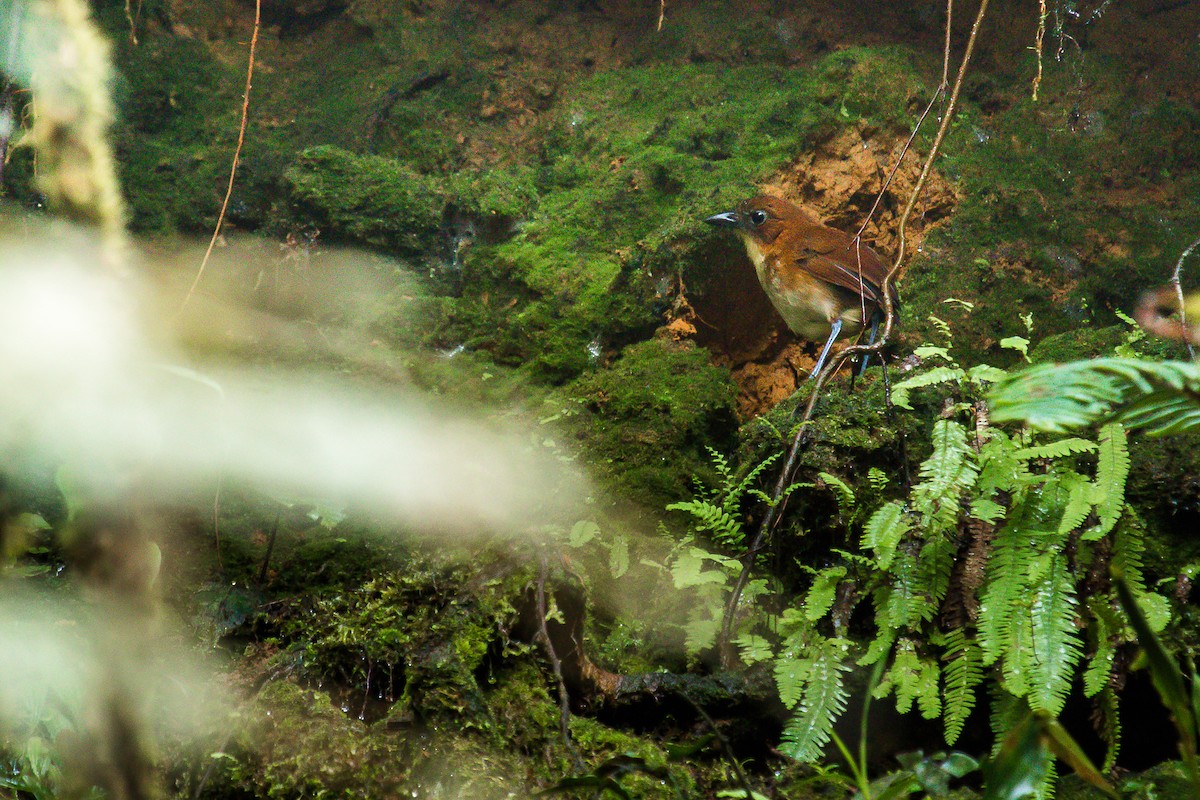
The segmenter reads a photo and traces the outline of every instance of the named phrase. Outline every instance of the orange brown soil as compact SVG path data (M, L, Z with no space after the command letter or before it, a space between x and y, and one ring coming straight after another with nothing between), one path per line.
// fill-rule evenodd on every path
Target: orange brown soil
M694 311L697 342L713 352L715 362L729 367L739 388L738 409L743 420L763 413L791 395L813 367L818 344L797 340L768 301L740 244L712 255L724 263L715 271L725 279L718 286L688 299ZM903 147L904 141L861 125L838 133L808 153L802 154L759 188L799 204L830 226L854 233L866 218ZM898 247L899 217L920 173L923 154L911 151L905 157L864 231L863 238L891 263ZM934 171L930 176L907 225L906 254L916 253L926 232L951 213L957 201L953 187Z

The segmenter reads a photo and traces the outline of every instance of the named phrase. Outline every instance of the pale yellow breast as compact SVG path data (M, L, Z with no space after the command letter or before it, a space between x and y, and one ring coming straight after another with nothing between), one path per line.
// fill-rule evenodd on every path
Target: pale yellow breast
M858 302L849 302L845 292L813 277L807 272L798 268L783 270L777 269L773 259L769 258L756 243L748 237L744 237L745 246L761 285L772 303L792 332L803 338L820 342L827 338L833 321L840 317L847 326L847 332L853 332L862 325L862 308Z

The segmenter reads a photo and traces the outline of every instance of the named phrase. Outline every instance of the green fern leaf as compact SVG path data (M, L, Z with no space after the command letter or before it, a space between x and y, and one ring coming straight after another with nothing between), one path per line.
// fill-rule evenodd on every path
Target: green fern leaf
M1033 643L1032 620L1027 608L1021 610L1008 626L1001 668L1001 684L1006 691L1017 697L1026 698L1031 690L1031 685L1035 679L1033 675L1036 668L1032 651Z
M912 389L920 388L945 383L954 383L961 382L965 377L965 372L957 367L939 366L896 383L892 388L892 401L895 406L906 409L912 410L909 400L909 394Z
M853 510L855 503L855 494L851 487L838 477L826 472L819 472L818 476L826 485L826 487L832 490L836 496L839 508L843 513L847 513Z
M923 717L929 720L940 715L941 701L938 689L940 671L936 663L920 657L911 640L906 640L897 647L892 665L876 688L873 696L880 699L890 692L895 692L897 711L902 714L909 713L915 700Z
M1081 647L1075 622L1076 606L1074 583L1067 567L1066 558L1057 554L1052 556L1049 572L1035 589L1030 609L1032 640L1032 681L1029 696L1030 705L1036 710L1044 710L1056 718L1061 711L1074 676L1074 668L1081 655Z
M692 547L677 557L670 568L675 588L680 589L708 584L724 584L727 579L725 573L719 570L704 569L710 555L699 548Z
M714 539L720 543L728 545L738 545L745 538L740 521L733 516L724 508L703 500L695 500L669 504L666 509L670 511L683 511L692 515L696 521L696 529L702 532L707 531L712 533Z
M861 543L862 548L874 550L878 568L885 571L890 568L897 546L909 529L909 521L904 512L904 505L899 501L892 501L879 508L866 523Z
M921 584L917 560L907 547L898 551L891 570L891 584L887 588L885 601L877 616L878 624L888 626L896 630L903 630L914 626L931 615L925 598L922 593L924 588Z
M773 656L774 652L769 641L761 636L749 633L744 633L734 639L734 643L739 649L740 657L745 664L749 665L768 660Z
M1085 426L1114 416L1133 430L1145 430L1150 436L1176 433L1200 427L1200 366L1186 362L1154 362L1130 358L1108 358L1059 364L1038 365L1014 374L993 387L989 397L993 422L1023 420L1036 429L1058 432Z
M846 707L847 693L844 684L844 674L848 669L844 659L849 643L841 639L829 639L813 649L804 692L795 712L784 728L780 750L786 755L800 762L813 762L822 758L822 749L829 740L834 723Z
M1047 444L1019 449L1014 455L1015 458L1027 461L1041 459L1056 459L1075 454L1087 452L1094 452L1098 449L1098 445L1090 440L1074 437L1070 437Z
M1086 541L1099 539L1113 529L1125 506L1124 491L1130 467L1130 459L1125 428L1119 423L1110 423L1101 429L1099 440L1100 447L1096 478L1092 497L1099 520L1098 524L1085 532L1082 538Z
M1095 489L1092 483L1076 473L1069 473L1062 478L1061 486L1068 491L1068 500L1061 520L1058 527L1058 534L1064 534L1069 533L1079 527L1087 518L1092 511Z
M871 666L887 656L891 651L897 636L896 629L882 624L877 632L876 637L869 645L865 654L858 659L856 663L860 666ZM882 615L882 609L879 614Z
M988 523L995 523L1006 515L1007 509L1002 505L986 497L982 497L976 499L971 502L969 513L972 518Z
M789 710L795 707L803 698L812 665L811 659L803 657L805 647L804 640L809 630L805 625L785 641L776 658L773 672L781 702Z
M920 467L920 474L923 480L912 491L914 508L925 517L926 525L936 529L945 530L955 525L959 512L961 495L973 485L978 475L978 470L972 459L973 452L967 442L966 432L962 425L948 420L939 420L935 424L932 434L933 451Z
M974 708L977 688L983 677L981 650L975 642L968 638L964 628L956 628L945 635L944 642L945 651L943 658L946 662L943 672L944 680L944 712L945 740L947 745L953 745L961 734L966 720Z
M847 571L844 566L836 566L821 570L810 588L805 601L805 614L809 620L815 622L826 614L835 600L837 588Z
M868 482L872 489L876 491L881 491L886 487L890 480L887 474L882 470L877 467L871 467L868 471Z
M1090 637L1094 643L1094 652L1089 659L1083 675L1084 696L1091 698L1096 696L1109 686L1112 674L1112 667L1115 655L1115 634L1121 630L1122 624L1113 611L1108 596L1095 596L1088 599L1087 604L1091 612Z
M1097 706L1100 717L1099 731L1106 744L1106 753L1101 772L1108 774L1113 770L1120 752L1121 732L1122 728L1120 718L1119 699L1115 690L1107 686L1105 690L1100 696Z
M731 477L725 482L725 498L721 507L728 513L732 514L737 512L742 499L765 470L778 460L780 453L775 453L765 459L749 471L742 480L734 484Z
M983 652L983 666L991 666L1007 652L1010 635L1009 628L1027 605L1032 567L1031 563L1036 554L1029 546L1029 537L1023 526L1023 518L1019 517L998 531L987 569L987 584L981 596L978 623L978 640Z
M931 535L921 549L918 559L918 579L923 588L925 608L921 615L924 620L931 619L944 599L949 588L957 547L949 538L938 535Z

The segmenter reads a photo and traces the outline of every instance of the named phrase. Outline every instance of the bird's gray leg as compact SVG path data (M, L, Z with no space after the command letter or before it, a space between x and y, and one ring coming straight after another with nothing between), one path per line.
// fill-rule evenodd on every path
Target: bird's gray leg
M831 331L829 337L823 347L816 364L809 376L808 380L814 379L820 372L824 365L833 344L839 335L843 325L842 319L838 318L833 321Z

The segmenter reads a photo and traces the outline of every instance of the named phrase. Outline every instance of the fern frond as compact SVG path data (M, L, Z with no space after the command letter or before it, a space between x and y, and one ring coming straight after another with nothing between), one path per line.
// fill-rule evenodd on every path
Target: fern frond
M1009 636L1009 629L1027 590L1027 579L1032 553L1019 526L1009 525L999 531L994 543L987 571L987 585L980 599L978 638L983 654L983 666L990 666L1004 654Z
M987 497L980 497L971 502L969 510L970 517L981 522L992 524L1002 519L1007 514L1007 509L1002 505L994 501Z
M896 383L892 388L892 402L895 406L909 410L913 410L909 400L909 394L912 389L920 388L945 383L956 383L962 381L967 374L959 367L939 366Z
M1143 430L1150 435L1177 433L1200 427L1200 366L1187 362L1154 362L1129 358L1108 358L1057 364L1038 365L1014 374L993 387L989 397L993 422L1022 420L1040 430L1060 432L1114 418L1124 422L1132 430Z
M1065 556L1056 553L1052 557L1048 573L1035 589L1030 612L1032 638L1033 676L1029 698L1030 705L1036 710L1044 710L1057 718L1063 707L1074 676L1074 668L1081 655L1081 646L1075 622L1076 606L1074 582L1068 570Z
M840 478L827 472L819 472L818 477L825 483L826 487L833 491L837 499L839 510L843 513L848 513L853 510L856 500L854 490Z
M904 504L899 501L892 501L879 508L866 523L861 541L861 547L874 550L878 568L885 571L890 568L897 546L909 529L909 521L904 512Z
M886 591L886 598L883 606L877 613L877 624L888 626L895 630L901 630L913 627L923 620L931 618L934 610L929 603L922 584L916 555L912 553L910 547L899 548L890 572L892 580Z
M705 449L708 453L714 468L721 477L723 486L727 487L732 483L733 479L732 469L730 467L727 458L712 446L706 445Z
M868 482L872 489L876 491L881 491L886 487L890 480L887 474L881 469L877 467L871 467L868 471Z
M920 656L911 640L905 640L897 647L891 668L886 673L873 694L874 698L881 698L891 691L895 694L897 712L907 714L916 700L923 717L931 720L941 713L941 700L938 689L940 670L937 664Z
M714 540L726 545L736 545L741 543L744 538L744 532L740 521L722 507L705 500L693 500L668 504L665 508L670 511L683 511L692 515L696 521L696 529L702 532L706 531L712 533Z
M1106 755L1100 771L1107 774L1113 770L1120 752L1121 734L1121 725L1118 695L1111 687L1106 687L1105 691L1099 696L1097 707L1100 718L1099 732L1106 745Z
M728 513L736 513L743 497L758 479L762 473L772 465L779 457L781 453L774 453L753 467L741 480L734 484L731 476L725 483L725 495L722 507Z
M1059 534L1065 534L1075 530L1085 521L1092 511L1095 488L1093 484L1076 473L1069 473L1062 478L1061 485L1068 493L1068 500L1057 530Z
M930 619L945 598L949 588L957 547L947 536L933 535L928 538L918 555L918 573L925 597L927 615L923 615L923 619Z
M978 469L972 460L973 452L968 444L966 432L962 425L948 420L937 420L932 433L933 453L922 463L919 472L923 480L912 491L914 508L926 517L926 524L936 523L936 527L944 529L954 524L958 516L960 496L972 486L978 475Z
M980 473L976 483L980 496L990 497L996 491L1013 493L1039 479L1030 473L1028 460L1016 458L1017 444L1003 431L997 428L992 428L990 437L984 444L979 454Z
M805 615L811 621L815 622L827 613L835 600L837 587L845 576L847 571L845 566L835 566L821 570L817 575L807 594L805 602Z
M803 697L805 687L807 684L812 665L811 659L805 657L805 640L810 629L806 625L801 627L784 641L776 658L773 672L781 702L789 710L795 707Z
M1096 478L1092 497L1100 521L1083 535L1084 541L1098 539L1113 529L1125 506L1124 491L1130 467L1130 459L1125 428L1116 422L1105 425L1101 430L1099 439L1100 447Z
M1122 624L1113 611L1108 596L1093 596L1086 601L1092 615L1089 631L1094 650L1083 673L1084 696L1091 698L1096 696L1109 686L1115 654L1115 634L1121 630Z
M959 626L945 635L943 660L947 663L943 669L944 685L944 710L945 741L948 746L953 745L961 734L966 720L974 708L977 688L983 678L981 650L973 640L967 637L965 629Z
M1075 454L1087 452L1095 452L1099 446L1093 441L1076 437L1069 437L1051 443L1023 448L1014 453L1015 458L1027 461L1041 459L1056 459Z
M766 638L752 633L743 633L734 639L733 643L738 647L741 659L745 664L749 665L770 659L774 653L772 646Z
M684 625L685 637L685 649L689 656L693 656L713 646L721 626L721 618L714 616L705 616L692 619Z
M671 572L675 588L680 589L711 584L724 585L727 580L727 576L723 571L712 569L704 569L707 561L711 560L711 554L707 553L699 548L691 547L677 557L671 565Z
M786 755L800 762L812 762L821 759L823 746L828 742L834 723L846 707L847 694L844 684L844 673L849 669L844 660L849 643L841 639L828 639L811 649L806 685L795 712L784 728L780 750Z

